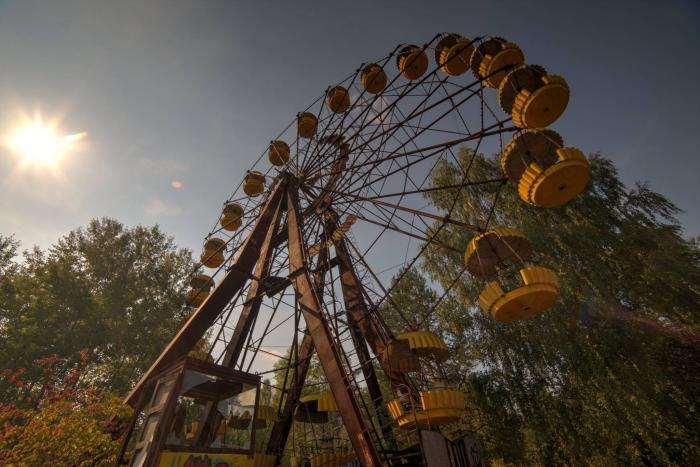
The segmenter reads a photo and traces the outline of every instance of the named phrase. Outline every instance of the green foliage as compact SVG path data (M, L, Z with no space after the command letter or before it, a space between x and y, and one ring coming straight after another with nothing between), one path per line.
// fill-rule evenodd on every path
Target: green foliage
M27 381L40 377L31 362L50 354L76 355L80 349L87 348L92 362L88 372L93 384L117 394L124 394L132 383L160 352L182 321L183 281L193 267L190 252L174 247L172 238L167 237L157 226L127 228L114 219L92 220L88 226L71 232L45 251L36 248L25 253L22 263L14 260L19 245L11 238L0 237L0 368L27 368ZM67 366L76 363L68 359Z
M110 395L103 391L95 391L84 378L88 360L86 351L77 356L79 364L73 364L74 359L59 359L57 355L38 360L28 371L3 371L0 378L16 390L14 402L0 404L0 465L34 466L39 465L73 465L77 466L114 465L120 445L119 437L123 431L130 416L130 409L122 404L121 399ZM40 372L42 378L29 382L24 380L23 375ZM70 372L64 371L69 366ZM58 373L66 375L61 378Z
M485 317L478 306L478 297L484 283L465 272L428 322L450 344L453 357L445 367L452 381L468 384L468 414L464 427L480 439L488 456L496 463L518 465L613 465L646 464L691 465L700 457L699 415L700 379L697 363L700 359L700 253L697 242L684 240L674 215L679 211L671 202L642 183L627 189L611 162L597 155L591 156L592 180L586 191L560 209L538 209L521 202L512 184L489 188L465 188L461 193L451 217L482 226L484 219L491 218L490 226L516 227L532 240L534 252L533 262L556 270L562 291L556 305L541 316L525 322L502 324ZM436 284L447 288L463 271L463 257L448 250L430 247L421 267ZM394 295L404 308L431 295L416 274L405 274ZM470 175L475 180L501 177L497 161L463 150L460 155L464 167L473 159ZM442 242L464 251L473 234L449 225L437 234ZM434 185L451 185L461 182L460 168L444 161L433 174ZM456 190L436 190L428 198L441 209L450 210ZM391 307L383 308L388 321L401 322ZM498 190L498 203L490 213Z

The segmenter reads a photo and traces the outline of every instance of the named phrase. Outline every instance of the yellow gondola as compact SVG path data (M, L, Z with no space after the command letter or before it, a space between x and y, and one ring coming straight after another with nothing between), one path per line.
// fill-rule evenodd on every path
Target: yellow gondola
M259 195L264 192L265 188L265 176L261 172L257 171L249 171L246 175L243 188L244 192L247 196L254 197Z
M415 404L397 399L390 402L387 406L390 415L400 428L409 430L416 429L427 429L455 422L461 418L465 408L465 397L461 391L447 388L435 388L420 392L420 403Z
M190 280L191 289L186 296L186 302L188 306L199 307L206 299L209 296L211 288L215 285L213 279L208 275L199 273L201 274L195 274Z
M562 206L579 194L587 185L590 175L590 168L588 160L580 150L570 147L563 147L563 139L554 131L547 129L541 130L527 130L520 133L509 142L501 158L501 168L508 179L517 184L520 197L526 202L535 206L551 208Z
M268 156L270 163L276 166L283 166L289 161L290 157L290 149L286 142L279 140L275 140L277 141L272 141L268 150Z
M469 272L477 277L486 278L496 275L497 271L497 266L507 263L521 264L530 257L532 250L530 241L521 233L515 229L505 228L495 228L474 237L470 242L465 253L465 264Z
M328 107L331 112L336 113L342 113L348 110L350 103L350 99L348 91L344 87L340 86L336 86L329 89L326 96L326 102Z
M414 45L407 45L398 52L396 60L399 71L404 77L410 80L414 80L420 77L427 71L428 65L428 57L422 48Z
M211 268L217 268L222 265L224 261L225 241L218 238L210 238L205 242L204 249L200 259L205 266Z
M471 57L474 49L469 39L456 34L446 34L437 44L435 50L435 61L440 67L441 71L450 76L457 76L462 74L469 69Z
M235 231L241 227L244 210L240 204L233 202L228 202L224 207L220 220L220 224L224 230Z
M509 42L502 38L495 37L482 42L474 51L471 57L470 64L473 73L479 78L483 78L486 86L498 88L503 80L513 67L524 63L524 56L521 50L516 44Z
M382 67L375 63L371 63L363 68L360 77L361 84L366 91L372 94L379 94L384 90L387 84L387 76Z
M268 424L268 422L275 422L277 419L277 413L275 407L264 405L258 405L255 421L255 428L260 429L265 428ZM232 429L241 430L247 429L251 422L252 416L250 411L246 410L240 415L231 415L227 422Z
M210 291L209 290L214 287L215 283L211 276L199 273L192 276L190 280L190 285L193 289Z
M299 137L307 139L311 138L315 134L317 129L318 121L315 115L309 112L305 112L297 115L297 130Z
M187 292L185 300L187 306L198 308L200 306L201 306L209 295L209 290L200 290L192 289Z
M504 111L512 115L514 124L521 128L545 128L558 119L567 107L569 98L569 89L565 80L561 76L547 74L543 67L535 65L521 65L509 73L499 86L499 102Z
M338 409L334 398L331 393L320 393L300 397L294 416L294 420L307 423L328 423L328 412L336 412Z
M528 266L519 271L522 285L506 292L497 281L489 282L481 293L479 299L481 309L499 322L509 322L531 318L543 312L552 306L558 294L559 289L556 274L548 268L536 266Z
M448 356L448 349L444 342L434 333L427 331L412 331L397 336L389 342L382 356L382 362L383 366L391 371L395 371L404 373L420 370L420 357L427 357L439 362L446 360Z
M199 339L196 343L193 349L188 352L188 357L211 362L213 359L206 349L207 343L206 339ZM193 421L194 432L196 430L198 423L197 421Z

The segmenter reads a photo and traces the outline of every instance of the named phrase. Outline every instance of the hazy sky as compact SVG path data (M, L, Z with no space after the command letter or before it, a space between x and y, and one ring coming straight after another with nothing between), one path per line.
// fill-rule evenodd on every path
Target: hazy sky
M219 214L221 204L266 145L302 109L330 84L342 79L364 61L383 56L401 42L424 43L443 30L472 37L485 34L504 36L522 46L529 61L567 78L572 91L570 106L554 128L566 136L566 143L590 151L600 151L615 161L627 183L644 179L686 211L681 217L687 235L700 235L700 94L697 89L700 66L700 2L601 2L463 1L340 2L196 0L123 1L0 0L0 130L14 125L18 109L62 118L61 127L66 133L89 131L88 147L66 160L59 175L38 171L17 171L15 157L0 149L0 234L15 234L25 247L44 246L93 217L112 216L129 225L159 223L178 243L198 251L203 238ZM182 189L172 188L172 180L182 181Z

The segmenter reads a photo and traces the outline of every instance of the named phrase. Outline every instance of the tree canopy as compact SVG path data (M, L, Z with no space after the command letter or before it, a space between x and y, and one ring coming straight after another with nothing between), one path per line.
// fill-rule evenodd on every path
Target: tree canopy
M88 373L95 386L123 395L137 376L149 366L175 332L184 317L182 306L184 301L183 282L194 267L190 251L178 248L157 226L128 228L113 219L92 220L86 227L70 232L45 251L37 248L25 252L21 262L17 257L19 245L12 237L0 237L0 368L26 368L28 381L40 375L31 373L36 360L56 354L66 359L67 368L72 365L80 350L87 349L91 363Z
M561 209L540 209L522 203L513 184L502 185L484 196L483 189L439 190L429 192L428 199L442 210L450 210L455 194L459 197L451 217L476 225L490 218L489 225L520 229L533 242L533 262L557 271L561 294L554 307L538 317L524 322L498 323L483 314L477 301L484 282L465 272L462 256L451 251L431 246L419 267L438 289L453 288L435 308L437 294L415 269L395 276L402 279L391 294L399 309L416 310L410 315L423 317L433 308L428 324L450 344L452 358L446 366L452 381L466 384L469 408L463 426L480 438L488 457L498 463L517 465L587 464L598 465L660 464L691 465L700 457L699 415L700 387L700 251L696 242L683 239L676 217L678 207L644 183L626 188L612 162L598 155L591 155L591 181L587 190ZM462 167L470 165L475 180L500 177L497 160L462 149L459 156ZM450 225L437 232L437 239L463 252L474 233ZM457 164L443 161L431 175L434 186L457 185L463 175ZM392 307L384 306L382 312L399 327L403 322Z

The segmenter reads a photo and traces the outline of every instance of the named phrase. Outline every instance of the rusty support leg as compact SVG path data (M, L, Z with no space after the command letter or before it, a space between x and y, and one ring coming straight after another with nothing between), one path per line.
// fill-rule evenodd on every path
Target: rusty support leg
M274 423L266 452L277 456L278 464L284 452L289 433L293 425L293 418L296 407L303 388L310 361L314 351L313 340L306 330L301 344L296 351L296 364L294 368L293 379L288 389L283 388L287 395L284 401L284 406L278 420ZM314 284L318 297L322 299L326 273L332 266L332 262L328 262L328 246L323 246L320 251L316 271L314 275Z
M338 259L341 286L348 318L348 325L372 402L385 440L393 445L393 435L376 372L365 340L372 342L371 347L376 357L381 358L385 348L386 344L370 319L361 289L362 285L358 278L351 261L344 239L342 238L335 242L336 255Z
M252 280L247 292L246 300L229 343L227 345L220 365L233 368L237 362L241 352L261 307L262 297L259 293L260 289L260 280ZM274 249L271 245L271 241L279 227L285 199L281 197L273 213L271 224L267 231L259 253L259 257L254 270L254 276L262 281L269 273L272 254ZM215 437L211 435L216 432L220 417L215 409L215 402L208 402L202 412L202 416L199 422L193 446L205 446Z
M349 316L356 325L369 345L373 352L377 357L381 357L385 350L386 344L381 334L370 317L362 293L362 286L356 274L344 239L341 239L335 242L336 252L340 274L341 285L347 311Z
M197 309L139 381L126 398L125 402L133 406L137 394L145 382L156 372L176 359L186 354L203 335L214 322L224 308L247 281L258 258L265 235L271 225L274 212L279 205L286 190L287 180L281 180L272 190L250 234L241 248L236 260L221 282L213 291L201 306Z
M303 241L298 207L296 187L289 185L287 192L287 221L289 236L288 242L290 275L293 277L292 282L298 296L298 301L320 362L358 459L365 466L375 466L380 465L379 455L370 437L356 401L349 381L342 365L341 359L333 341L331 333L322 311L322 305L313 285L307 268L305 247Z
M314 350L313 340L309 334L305 334L298 348L296 359L297 363L293 375L293 379L289 387L282 412L278 420L274 423L271 433L267 448L267 453L276 455L278 463L284 451L288 436L293 424L294 411L296 407L303 388L306 376Z
M262 297L259 293L260 289L260 282L257 280L253 280L248 289L245 305L242 310L230 341L227 347L221 363L222 366L232 367L236 364L251 328L254 321L260 309L262 301ZM281 212L283 208L283 203L281 202L274 214L273 219L262 246L260 250L260 256L255 268L254 276L260 279L264 279L269 275L272 253L274 249L271 245L271 240L278 229L281 218Z

